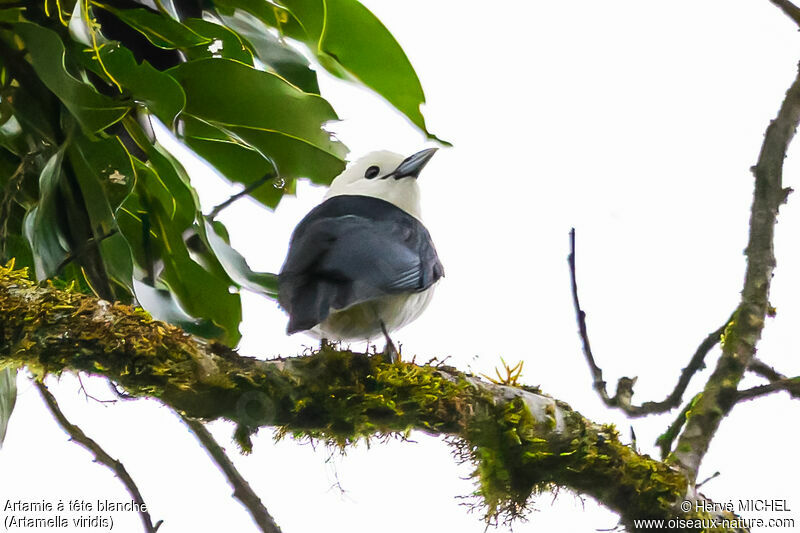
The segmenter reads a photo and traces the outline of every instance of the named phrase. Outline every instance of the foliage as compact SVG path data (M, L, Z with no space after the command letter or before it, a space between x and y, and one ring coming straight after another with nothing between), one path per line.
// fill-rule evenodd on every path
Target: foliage
M16 372L10 368L0 369L0 446L2 446L6 433L10 416L16 400Z
M231 246L225 226L202 212L190 178L154 138L150 120L158 119L230 180L249 187L248 194L269 209L276 207L284 195L293 193L298 178L325 185L343 169L347 148L324 128L338 119L332 105L321 96L310 57L334 75L359 82L376 91L424 131L420 105L425 102L420 83L403 51L385 27L357 0L237 0L156 2L158 11L132 0L79 0L74 6L55 0L0 2L0 263L15 258L18 266L30 266L38 279L58 279L110 301L139 304L155 317L181 326L187 331L235 346L241 314L239 290L244 287L274 298L276 286L275 274L252 271L242 256Z

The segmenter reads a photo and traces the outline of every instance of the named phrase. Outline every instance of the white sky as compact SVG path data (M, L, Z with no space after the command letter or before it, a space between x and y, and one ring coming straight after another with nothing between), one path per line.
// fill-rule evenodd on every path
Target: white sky
M447 272L430 307L418 321L395 335L407 357L451 356L450 362L461 369L490 373L500 360L525 362L524 381L566 401L593 421L615 422L626 439L631 422L602 406L594 393L576 334L566 261L569 228L577 227L579 284L595 354L610 384L622 375L639 376L636 401L664 399L700 341L730 316L741 288L752 181L748 168L756 161L763 133L794 76L800 52L796 28L766 0L566 1L365 1L401 42L420 76L429 101L425 111L431 130L456 146L439 152L421 175L424 216ZM344 458L288 440L274 445L270 430L259 433L252 457L235 454L230 423L210 426L286 533L312 532L484 531L480 517L466 513L458 497L470 493L469 466L456 466L442 441L414 433L415 442L356 447ZM102 405L83 399L75 379L66 375L52 387L68 416L128 467L156 518L166 520L161 532L257 531L221 476L173 413L151 400ZM703 491L718 501L752 498L785 498L792 512L745 516L799 519L796 403L779 395L738 406L720 428L699 477L721 472ZM20 379L20 396L0 458L0 506L7 500L129 499L121 484L64 435L45 410L33 386ZM779 316L769 321L758 355L788 375L799 375L797 324L800 319L800 256L796 245L800 222L795 198L781 212L776 248L778 265L771 296ZM371 93L325 78L322 91L345 120L334 129L355 155L383 148L409 154L425 146L421 135ZM325 192L303 184L274 214L244 200L222 215L236 245L256 268L277 271L283 259L291 229ZM311 338L284 335L286 318L274 303L245 293L242 353L261 357L297 354ZM516 532L549 531L591 532L617 524L613 514L564 492L538 497L530 522L515 526ZM634 422L640 449L657 456L653 442L677 413ZM206 206L226 198L231 190L196 176ZM115 531L141 531L136 514L115 513ZM786 185L798 187L797 149L787 160ZM99 396L109 397L101 382L92 380L88 389ZM692 383L687 399L698 390L708 370Z

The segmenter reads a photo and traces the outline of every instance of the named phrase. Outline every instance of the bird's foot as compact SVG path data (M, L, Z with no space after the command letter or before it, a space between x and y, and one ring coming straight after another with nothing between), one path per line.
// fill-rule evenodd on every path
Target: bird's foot
M392 364L400 360L400 354L393 343L390 341L388 341L384 350L382 354L381 354L385 362L389 364Z
M385 325L383 321L380 322L381 329L385 337L386 342L386 346L382 355L386 363L392 364L400 360L400 352L398 351L389 335Z

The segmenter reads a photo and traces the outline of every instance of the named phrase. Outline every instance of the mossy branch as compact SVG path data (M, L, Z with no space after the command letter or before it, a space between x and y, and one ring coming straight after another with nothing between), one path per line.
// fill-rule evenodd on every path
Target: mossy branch
M683 512L676 506L687 497L687 479L680 470L623 446L614 427L590 422L567 405L534 389L491 384L450 367L418 366L408 363L385 364L382 359L326 345L309 356L265 361L240 356L225 346L200 340L171 325L152 320L144 311L117 303L111 303L48 284L29 282L25 271L0 266L0 366L26 367L37 375L84 372L107 377L132 395L158 398L185 416L207 420L223 418L237 423L237 440L245 452L251 451L250 435L262 427L273 426L282 434L316 438L341 446L376 435L404 434L413 429L450 437L458 456L475 464L476 495L488 518L513 518L523 513L536 493L559 485L590 496L620 514L627 525L640 518L690 518L698 515Z

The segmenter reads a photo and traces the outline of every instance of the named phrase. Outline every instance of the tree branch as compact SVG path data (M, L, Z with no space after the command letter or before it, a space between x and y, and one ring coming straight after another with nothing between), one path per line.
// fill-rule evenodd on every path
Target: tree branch
M248 511L262 532L267 533L281 533L280 529L257 495L252 489L249 484L239 472L227 456L224 449L219 445L201 421L180 415L183 421L193 433L223 473L234 490L233 497L239 500Z
M789 89L776 117L767 128L758 161L754 167L755 185L751 210L749 241L745 251L747 266L740 304L722 335L722 354L700 397L688 415L685 427L670 458L684 469L693 481L696 477L699 466L721 421L730 412L738 397L738 385L754 356L770 307L768 299L771 280L776 263L773 250L774 229L779 208L786 200L789 191L782 187L783 165L787 150L800 120L800 72Z
M491 384L447 366L421 366L400 362L389 365L378 358L326 345L310 356L265 361L240 356L228 348L194 338L173 326L153 320L140 309L30 282L24 272L0 266L0 365L26 366L39 375L67 371L106 376L133 395L155 398L189 417L205 419L225 418L237 423L236 440L246 451L251 448L249 436L260 427L273 426L282 434L313 438L341 446L377 435L401 435L412 429L449 436L460 458L474 462L475 495L487 518L516 517L526 510L532 495L556 485L591 496L620 515L626 525L639 518L696 518L704 514L694 508L685 514L678 505L682 500L699 498L688 486L686 476L676 468L636 452L622 444L614 427L591 422L562 402L546 396L536 389Z
M778 372L772 367L755 357L753 358L748 366L748 370L770 381L776 381L786 379L786 376Z
M112 457L95 441L86 435L80 428L69 421L61 410L55 398L42 381L34 380L35 384L52 415L65 432L69 435L70 439L94 454L95 460L110 469L121 481L139 508L138 512L146 533L155 533L163 522L161 521L153 525L145 503L138 488L122 463Z
M662 401L649 401L639 405L633 405L631 401L636 378L623 377L618 380L616 393L613 397L609 397L601 368L597 365L591 349L586 322L586 314L582 309L579 301L576 274L575 245L575 228L570 230L570 253L568 257L568 261L570 272L572 297L583 350L594 381L594 387L603 401L607 406L620 409L630 417L637 417L666 412L677 407L681 404L682 398L694 374L705 367L704 358L720 340L721 335L725 328L725 324L708 335L698 347L687 366L683 369L674 390Z
M220 212L242 197L249 194L259 187L274 179L278 174L268 173L261 178L248 185L240 191L234 194L226 200L213 208L206 217L209 221L213 221Z
M660 435L656 440L655 444L660 448L662 459L666 459L671 451L673 442L678 436L682 427L684 426L687 415L696 401L697 400L697 396L686 404L679 414L665 432Z
M787 391L792 398L800 398L800 377L784 379L774 381L768 384L737 391L736 402L749 400L772 393L782 391Z
M800 9L789 0L771 0L769 1L778 7L790 18L797 24L800 25Z

